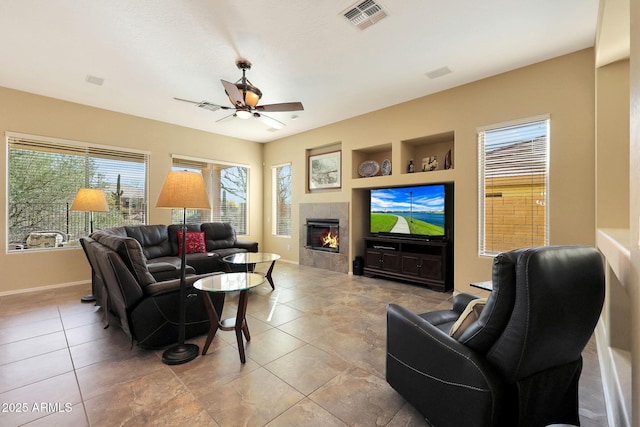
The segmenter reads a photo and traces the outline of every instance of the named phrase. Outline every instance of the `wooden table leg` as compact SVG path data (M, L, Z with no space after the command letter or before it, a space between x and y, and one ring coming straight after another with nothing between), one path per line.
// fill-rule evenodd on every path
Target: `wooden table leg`
M221 260L220 263L223 264L223 269L224 267L225 272L229 273L233 272L233 269L231 264L227 262L225 262Z
M272 277L272 272L276 262L274 259L271 264L268 270L265 275L265 277L268 281L270 284L272 288L272 290L276 290L275 289L274 283Z
M239 353L241 362L244 363L246 362L243 339L243 333L247 341L250 341L250 336L248 326L246 320L246 312L248 297L248 292L244 290L240 292L238 305L237 314L235 321L235 329Z
M205 294L204 304L210 319L210 329L203 348L202 355L206 354L211 343L218 329L225 331L235 330L240 358L241 362L245 364L246 360L243 340L243 336L249 342L251 338L246 318L246 311L248 299L248 290L242 290L240 292L236 318L232 318L221 321L208 294Z
M203 348L202 355L206 354L211 343L220 325L220 321L219 317L211 300L210 296L207 292L203 292L204 302L205 307L207 311L210 321L210 328L205 344Z

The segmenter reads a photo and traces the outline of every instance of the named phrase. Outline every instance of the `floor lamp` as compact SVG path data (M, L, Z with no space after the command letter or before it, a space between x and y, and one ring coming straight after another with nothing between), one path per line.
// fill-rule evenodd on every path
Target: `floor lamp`
M77 193L73 202L70 208L71 211L89 212L90 218L90 233L93 233L93 212L108 212L109 210L104 191L100 189L84 188L80 188ZM81 302L91 302L95 301L95 296L92 294L81 297Z
M183 208L181 265L180 274L179 336L178 343L164 351L162 358L163 363L170 365L175 365L188 362L196 358L199 352L199 347L194 344L185 344L186 302L186 281L185 277L186 261L186 236L187 232L186 219L186 209L210 209L209 199L205 189L204 181L200 173L185 171L170 171L166 177L156 205L157 208Z

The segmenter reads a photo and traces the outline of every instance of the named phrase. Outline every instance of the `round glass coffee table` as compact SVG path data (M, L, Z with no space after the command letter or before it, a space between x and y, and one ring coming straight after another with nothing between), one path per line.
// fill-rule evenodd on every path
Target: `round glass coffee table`
M247 272L254 272L255 264L260 263L272 262L264 276L267 279L273 290L275 290L274 283L272 277L272 272L276 261L280 259L280 255L274 253L252 252L243 252L226 256L222 258L222 261L228 264L245 265Z
M208 296L204 299L205 305L210 321L210 329L201 355L205 355L218 329L225 331L235 330L240 358L242 364L246 361L242 336L244 333L245 340L250 341L250 335L246 319L246 312L248 296L247 291L264 283L265 277L260 274L239 272L241 273L229 273L212 275L198 280L194 282L193 287L201 291L212 292L220 292L227 293L239 291L240 293L236 317L223 320L221 320L213 305L212 301Z

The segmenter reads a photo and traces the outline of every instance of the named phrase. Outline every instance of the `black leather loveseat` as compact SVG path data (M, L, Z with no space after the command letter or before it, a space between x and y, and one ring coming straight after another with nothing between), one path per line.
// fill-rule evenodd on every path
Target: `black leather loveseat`
M96 304L102 306L107 324L115 322L134 340L143 347L159 347L175 343L178 337L180 270L180 260L178 249L178 234L182 225L140 225L119 227L93 232L91 236L80 239L92 269L92 291L96 299ZM233 226L228 223L204 223L188 226L187 233L199 233L196 237L205 241L204 252L187 252L186 333L187 338L203 334L209 330L209 319L201 298L212 297L216 310L221 314L225 296L202 294L191 286L197 279L213 274L220 274L224 268L221 258L229 254L250 251L257 252L258 242L242 242L237 240Z

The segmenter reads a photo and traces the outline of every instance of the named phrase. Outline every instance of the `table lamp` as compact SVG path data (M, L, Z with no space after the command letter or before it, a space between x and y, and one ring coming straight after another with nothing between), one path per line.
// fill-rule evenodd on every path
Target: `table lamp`
M78 191L70 208L71 211L89 212L90 218L90 233L93 233L93 212L108 212L109 208L105 196L104 191L100 189L84 188L80 188ZM92 294L81 297L81 302L91 302L95 301L95 296Z
M185 277L186 261L186 236L187 232L186 219L186 209L210 209L210 204L201 173L185 171L170 171L166 177L156 205L157 208L183 208L182 237L182 246L180 276L179 337L178 344L167 349L162 356L162 362L171 366L188 362L196 358L199 352L199 347L194 344L185 344L186 299L186 281Z
M100 189L84 188L80 188L77 193L70 209L72 211L90 212L90 233L93 233L93 212L108 212L109 210L104 191Z

